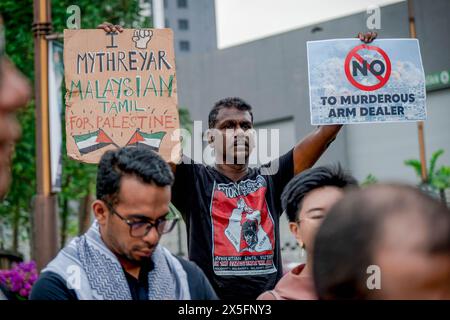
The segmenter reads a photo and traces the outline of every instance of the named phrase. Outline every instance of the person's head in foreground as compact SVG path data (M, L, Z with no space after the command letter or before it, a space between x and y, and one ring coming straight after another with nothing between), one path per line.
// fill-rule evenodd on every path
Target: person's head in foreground
M0 19L0 200L4 197L8 189L11 177L11 159L15 142L20 138L20 127L17 121L16 114L20 109L26 105L29 99L31 90L28 82L25 78L14 66L5 55L5 41L3 31L3 24L1 16Z
M308 260L306 265L303 264L296 267L282 278L274 290L262 294L259 299L315 299L316 295L313 287L311 266L312 264L312 250L315 235L323 219L334 204L341 199L348 188L357 187L357 181L351 176L345 173L340 166L323 166L306 170L293 178L287 185L284 190L281 198L283 207L288 217L290 230L296 239L301 248L306 251Z
M26 105L29 99L31 90L28 82L24 76L18 71L5 55L5 49L6 45L4 35L4 30L2 17L0 15L0 202L6 196L11 179L11 163L15 142L19 139L21 130L15 115L20 109ZM11 295L7 288L0 284L0 300L11 299Z
M441 203L413 187L401 185L380 184L347 194L342 200L333 207L317 233L314 250L314 280L319 298L326 299L450 299L450 210Z
M215 299L215 294L203 273L196 265L181 258L176 257L158 243L162 235L170 231L176 222L176 218L169 211L171 188L174 178L168 164L157 154L149 149L137 147L127 147L111 151L107 151L100 160L97 177L97 197L92 206L96 221L84 235L73 240L46 268L32 291L31 298L40 300L83 299L121 300L198 299ZM74 273L79 277L74 280Z

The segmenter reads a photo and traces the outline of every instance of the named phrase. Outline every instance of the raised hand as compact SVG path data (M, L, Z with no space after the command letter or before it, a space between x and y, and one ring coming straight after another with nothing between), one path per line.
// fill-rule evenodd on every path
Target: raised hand
M107 22L103 22L103 23L97 26L97 29L103 29L104 31L108 33L113 32L123 32L123 27L120 25L114 25L111 23Z
M366 43L369 43L376 39L377 35L378 36L377 32L366 32L368 33L359 32L357 36L360 40Z

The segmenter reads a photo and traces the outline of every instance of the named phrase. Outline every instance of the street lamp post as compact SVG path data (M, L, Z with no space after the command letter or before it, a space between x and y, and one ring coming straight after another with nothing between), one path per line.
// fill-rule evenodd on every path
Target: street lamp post
M48 84L48 43L45 36L49 34L52 28L51 15L51 5L49 0L34 0L34 21L33 26L35 50L34 62L35 70L35 97L36 119L36 161L37 183L37 194L34 203L34 210L32 220L32 255L40 271L56 254L58 249L57 228L57 197L51 190L50 146L49 125L49 107Z
M422 184L427 182L428 179L426 163L425 145L424 136L424 122L422 121L417 122L418 134L419 150L421 166L421 178ZM417 38L416 32L415 21L413 6L412 0L408 0L407 4L408 6L409 28L410 38Z

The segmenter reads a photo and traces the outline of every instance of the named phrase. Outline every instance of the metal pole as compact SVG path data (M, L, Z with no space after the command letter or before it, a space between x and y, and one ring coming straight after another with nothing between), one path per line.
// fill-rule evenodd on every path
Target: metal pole
M424 122L422 121L417 122L418 134L419 149L421 166L421 177L422 183L426 183L428 179L427 172L426 155L425 151L424 130ZM413 6L412 0L408 0L409 27L410 38L417 38L416 34L415 21Z
M34 208L32 232L32 255L40 271L56 254L58 249L57 228L57 199L51 190L49 119L48 75L48 43L45 37L51 32L51 16L50 1L46 0L34 0L34 18L33 29L34 33L35 55L34 59L35 71L35 97L36 119L36 161L37 183L37 193L34 204Z
M164 28L165 26L164 11L164 5L163 0L152 0L152 4L153 28L158 29Z

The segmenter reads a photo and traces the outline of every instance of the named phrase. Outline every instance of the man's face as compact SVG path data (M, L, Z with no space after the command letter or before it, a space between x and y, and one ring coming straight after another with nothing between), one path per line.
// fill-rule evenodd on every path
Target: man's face
M254 146L254 133L251 114L247 111L242 111L235 108L223 108L218 111L216 124L212 133L216 157L216 161L219 163L234 164L246 164L250 154Z
M293 233L300 245L304 244L306 250L310 253L312 252L313 242L316 233L326 215L332 206L343 197L343 190L339 188L331 186L324 186L326 187L317 188L310 192L304 197L302 206L298 216L300 220L299 223L290 223L291 231Z
M115 211L120 214L123 218L137 222L147 221L153 223L166 215L169 211L169 205L171 194L170 186L161 187L153 184L147 184L142 182L137 178L133 176L123 176L121 182L119 196L119 201L114 207ZM154 226L147 235L139 238L130 236L130 226L108 209L104 216L97 217L100 224L102 237L105 242L116 255L123 257L132 262L139 262L150 257L157 245L160 239L160 235Z
M0 76L0 198L5 195L9 185L11 174L11 159L15 142L19 139L21 130L16 118L16 112L22 107L26 105L30 96L30 88L27 81L15 68L11 63L4 58L0 59L1 69Z
M409 214L396 214L387 218L383 225L380 239L377 243L373 260L373 264L380 268L381 288L370 291L371 297L377 299L421 299L446 300L450 299L450 252L434 254L428 252L427 244L431 235L427 233L426 223L419 217Z

